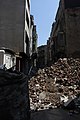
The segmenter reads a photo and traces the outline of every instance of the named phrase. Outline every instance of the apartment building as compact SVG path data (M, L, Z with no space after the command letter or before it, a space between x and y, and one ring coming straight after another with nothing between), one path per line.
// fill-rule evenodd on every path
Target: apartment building
M26 73L28 72L28 68L30 53L29 49L30 43L30 0L6 0L8 1L4 0L0 0L0 48L2 47L10 49L16 53L17 54L16 65L17 63L16 68L17 69Z
M60 0L58 9L56 14L55 21L52 26L50 37L50 44L52 60L56 60L61 57L80 57L80 0Z

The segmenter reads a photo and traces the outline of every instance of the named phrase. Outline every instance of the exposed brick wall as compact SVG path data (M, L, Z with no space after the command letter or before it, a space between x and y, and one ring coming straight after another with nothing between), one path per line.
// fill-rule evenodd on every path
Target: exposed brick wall
M59 6L56 17L56 21L55 22L54 27L51 32L52 33L50 37L51 41L53 37L53 39L54 43L53 41L53 47L54 49L50 49L53 51L54 50L53 55L52 53L52 57L54 56L55 59L57 56L57 59L61 57L80 57L80 7L77 7L77 6L73 8L66 8L66 9L62 6L64 6L64 0L61 0ZM74 4L68 1L67 2L66 4L70 5L68 4L71 3L71 5ZM76 6L79 1L77 0Z
M67 52L68 56L78 57L79 56L80 58L80 8L77 8L73 9L67 9L65 13L66 28L66 38L67 48Z

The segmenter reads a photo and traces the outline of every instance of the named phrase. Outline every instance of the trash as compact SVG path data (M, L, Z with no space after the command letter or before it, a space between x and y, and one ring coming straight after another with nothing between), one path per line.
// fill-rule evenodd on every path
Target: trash
M75 108L75 104L74 99L69 99L65 104L64 102L64 107L70 110L74 110Z
M62 95L64 96L60 96L60 101L66 103L68 100L68 96Z

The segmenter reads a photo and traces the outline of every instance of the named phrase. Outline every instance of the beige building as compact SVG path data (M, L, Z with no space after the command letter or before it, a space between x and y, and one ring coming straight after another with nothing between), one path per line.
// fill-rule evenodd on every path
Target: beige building
M50 37L50 45L51 51L52 61L56 60L61 57L80 57L80 0L60 0L59 5L55 19L55 22L53 23L51 32Z

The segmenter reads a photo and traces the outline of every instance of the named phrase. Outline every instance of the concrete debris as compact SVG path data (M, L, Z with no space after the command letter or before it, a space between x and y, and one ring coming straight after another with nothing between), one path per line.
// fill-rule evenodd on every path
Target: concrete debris
M44 100L46 97L46 92L44 90L43 92L39 94L39 100Z
M39 69L35 76L32 77L29 81L29 90L30 102L30 106L32 110L39 110L55 108L59 107L64 103L68 101L68 100L72 98L73 100L80 92L80 60L79 58L75 59L71 58L66 59L68 58L61 59L61 57L58 61L49 67L47 67L43 69Z

